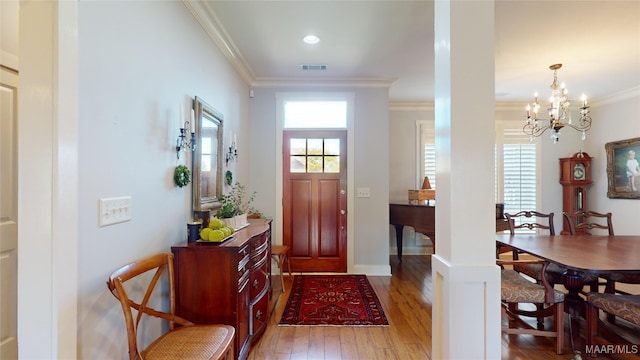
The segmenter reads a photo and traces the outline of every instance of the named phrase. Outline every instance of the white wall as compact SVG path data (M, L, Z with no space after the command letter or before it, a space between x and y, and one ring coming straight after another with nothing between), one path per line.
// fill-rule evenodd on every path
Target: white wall
M152 2L84 1L79 3L79 200L79 262L78 266L79 298L78 341L80 357L86 359L125 358L127 353L125 329L119 304L107 290L104 282L114 269L129 262L160 251L170 251L170 246L186 239L186 222L191 219L191 188L177 188L173 183L173 170L177 164L190 164L190 156L176 159L175 142L182 122L180 112L183 105L186 117L192 97L199 96L223 114L225 136L231 130L236 133L248 123L248 88L180 1ZM103 197L132 196L132 221L103 227L98 227L98 200ZM239 134L240 158L230 165L236 179L248 183L248 142Z

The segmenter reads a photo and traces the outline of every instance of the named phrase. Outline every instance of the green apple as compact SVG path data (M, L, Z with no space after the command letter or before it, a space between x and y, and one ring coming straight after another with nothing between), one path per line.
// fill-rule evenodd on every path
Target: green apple
M208 239L211 241L219 242L223 240L225 238L225 234L220 230L212 230L210 231Z
M205 228L200 231L200 237L202 240L209 241L210 234L213 230L209 228Z

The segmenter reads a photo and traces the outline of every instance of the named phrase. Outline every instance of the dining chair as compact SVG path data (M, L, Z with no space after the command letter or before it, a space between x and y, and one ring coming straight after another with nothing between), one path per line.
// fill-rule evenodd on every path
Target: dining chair
M565 212L563 216L568 223L571 235L575 235L581 232L589 234L595 229L606 230L609 236L614 236L614 231L612 221L612 215L610 212L606 213L601 213L593 211L579 211L570 214ZM605 287L604 292L612 294L618 292L629 295L628 293L622 292L616 289L616 282L636 284L640 284L640 273L610 273L600 275L606 282L604 283ZM591 288L592 293L598 290Z
M554 218L554 212L544 213L536 211L521 211L516 213L505 213L509 227L510 235L515 235L519 229L523 229L540 231L544 231L551 235L555 235ZM517 263L513 265L513 270L526 275L534 279L539 283L541 282L542 263ZM547 280L553 285L557 283L562 283L562 273L566 270L554 263L547 265ZM514 249L512 251L512 258L518 261L520 252ZM543 317L538 317L538 328L544 327L543 321ZM511 311L517 311L517 306L512 304ZM542 311L542 304L537 304L538 311Z
M192 322L175 315L175 287L173 261L173 253L160 253L131 263L121 267L113 272L108 278L107 287L120 302L124 315L128 339L129 360L148 359L221 359L230 360L234 358L234 348L233 344L235 333L234 327L227 325L194 325ZM138 336L143 336L140 324L144 314L145 318L154 317L169 321L169 330L157 338L149 345L143 348L138 340ZM159 299L162 286L158 286L158 291L153 291L162 278L166 278L168 283L168 311L154 309L149 303L151 299ZM144 320L143 324L148 325L149 321ZM129 296L135 292L136 296Z
M510 235L515 235L518 229L526 229L530 230L537 229L547 230L550 235L555 235L553 220L554 213L547 214L535 211L521 211L516 213L504 213L509 227ZM517 260L519 253L513 249L509 249L504 247L498 248L497 253L498 255L505 252L512 251L513 259Z
M564 219L568 222L570 234L575 235L581 233L591 234L594 229L607 230L608 235L614 235L614 232L612 222L612 215L610 212L606 213L601 213L593 211L582 210L572 213L563 212Z
M497 263L501 268L501 302L509 319L506 325L502 325L502 332L509 334L526 334L536 336L555 337L557 355L563 353L564 335L564 293L553 288L546 278L546 272L549 262L544 260L514 260L510 261L497 259ZM524 277L515 270L505 269L504 265L515 265L525 263L541 265L540 282L534 282ZM520 316L533 317L537 318L553 316L553 328L547 329L538 327L534 328ZM523 310L513 311L513 305L522 303L530 303L538 305L535 310L527 311Z
M618 317L627 321L632 324L629 328L630 333L640 333L640 295L624 295L600 293L590 292L587 296L586 302L587 306L586 318L587 326L586 341L588 348L594 349L594 346L612 346L621 349L635 349L635 359L640 359L637 347L634 340L625 338L619 331L614 331L608 327L606 323L600 320L600 310L614 317ZM596 353L592 351L591 356L596 357ZM633 325L635 325L636 330L633 330Z

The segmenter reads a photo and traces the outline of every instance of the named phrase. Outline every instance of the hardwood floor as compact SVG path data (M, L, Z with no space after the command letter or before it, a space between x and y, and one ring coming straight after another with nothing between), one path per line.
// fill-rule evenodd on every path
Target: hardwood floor
M402 263L398 263L396 256L391 256L392 277L368 277L382 305L389 323L389 327L340 327L304 326L298 327L278 326L291 286L291 279L285 275L286 292L281 294L279 281L274 282L274 298L277 297L277 303L265 332L248 356L249 360L294 359L324 359L331 360L364 359L368 360L379 359L414 359L418 360L431 359L431 260L428 256L405 256ZM520 335L502 335L502 360L530 359L535 360L572 359L572 354L568 328L564 355L555 355L555 347L553 339ZM577 349L584 348L583 338L576 345ZM582 333L585 324L581 323ZM464 346L462 338L459 345Z

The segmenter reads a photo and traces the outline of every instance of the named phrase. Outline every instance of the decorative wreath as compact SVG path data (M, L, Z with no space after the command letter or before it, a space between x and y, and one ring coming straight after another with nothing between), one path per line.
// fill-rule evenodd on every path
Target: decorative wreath
M228 185L232 185L233 179L233 175L231 171L227 170L225 176L226 180L226 184Z
M184 165L179 165L175 167L174 176L174 180L175 184L179 187L183 187L189 184L190 182L190 171L188 167Z

